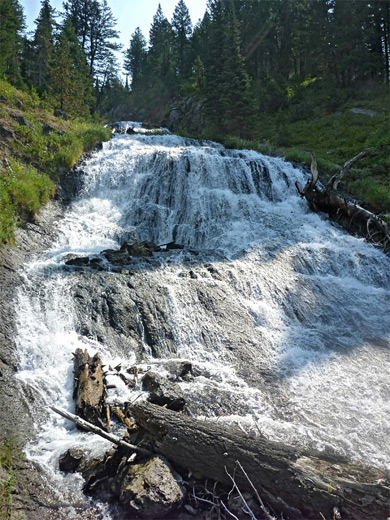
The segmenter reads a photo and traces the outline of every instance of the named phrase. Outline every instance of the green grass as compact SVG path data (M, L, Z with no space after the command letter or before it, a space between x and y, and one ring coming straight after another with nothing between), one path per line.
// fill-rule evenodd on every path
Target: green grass
M15 228L27 221L32 220L41 207L55 194L59 169L72 169L80 159L83 153L91 152L100 142L110 140L111 130L102 126L99 122L71 119L67 121L55 117L47 101L40 100L36 94L19 91L4 81L0 80L0 94L7 99L7 103L0 103L0 123L14 131L17 139L5 143L0 149L0 242L12 241ZM12 115L25 116L31 128L18 124ZM42 130L45 124L51 125L55 130L47 134Z
M0 520L11 520L12 516L12 501L15 490L15 486L17 479L16 471L14 467L15 448L12 441L6 440L0 444L0 470L1 468L0 477Z

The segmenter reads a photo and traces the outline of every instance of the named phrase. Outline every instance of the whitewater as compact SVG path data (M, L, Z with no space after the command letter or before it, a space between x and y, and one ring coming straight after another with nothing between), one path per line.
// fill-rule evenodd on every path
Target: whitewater
M58 223L57 237L49 249L31 260L24 268L24 286L19 290L17 343L20 362L18 377L35 394L33 404L37 433L27 450L27 457L41 465L51 486L66 504L69 518L85 499L81 491L82 477L58 472L58 457L72 446L80 446L96 457L109 447L107 442L76 431L75 427L49 410L52 403L74 412L72 353L78 348L100 353L106 366L135 366L168 374L171 362L190 361L194 368L194 381L180 383L194 415L222 422L235 423L246 432L260 432L267 437L287 444L340 454L376 467L390 467L390 403L389 259L382 251L351 235L323 216L312 212L298 194L295 183L303 187L307 175L282 159L265 156L253 151L229 150L218 144L187 139L172 135L148 135L140 134L116 136L82 164L83 188ZM118 249L135 228L140 240L183 245L183 249L161 253L116 270L108 266L104 272L66 267L65 261L72 256L94 256L106 249ZM143 398L140 386L131 391L109 372L108 380L117 388L110 390L108 398L111 403ZM110 515L101 504L102 514Z

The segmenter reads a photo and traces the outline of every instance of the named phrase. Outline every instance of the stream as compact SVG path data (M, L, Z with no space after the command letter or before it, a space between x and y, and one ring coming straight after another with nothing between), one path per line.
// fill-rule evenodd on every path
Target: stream
M83 163L83 188L58 224L57 237L50 249L33 258L24 268L24 283L19 292L17 341L20 363L18 377L30 391L27 398L35 416L37 433L27 448L27 457L39 464L64 509L63 518L77 518L77 508L86 503L80 475L63 475L58 469L58 457L70 447L79 446L97 457L110 446L105 440L77 431L74 425L48 410L51 403L74 412L72 353L78 348L100 353L109 373L109 402L117 403L145 397L139 384L131 391L115 373L115 365L168 375L183 361L192 363L194 378L180 383L193 415L239 425L245 432L260 431L270 439L337 454L378 467L390 466L389 421L390 370L389 329L390 262L386 255L363 240L350 235L323 216L311 212L296 191L295 182L302 187L306 181L305 174L280 158L272 158L253 151L228 150L216 143L191 140L172 135L117 135ZM152 258L134 258L128 266L100 270L65 266L68 258L95 255L106 249L119 249L123 242L136 233L141 241L148 240L160 245L175 242L185 248L155 253ZM102 518L111 519L109 507L102 503L95 506Z

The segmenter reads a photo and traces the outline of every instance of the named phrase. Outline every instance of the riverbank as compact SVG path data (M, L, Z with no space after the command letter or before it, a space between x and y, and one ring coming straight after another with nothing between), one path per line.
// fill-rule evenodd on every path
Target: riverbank
M75 166L83 155L93 150L100 142L110 140L111 132L98 121L84 120L72 117L60 110L55 110L47 103L35 94L24 92L15 88L5 81L0 80L0 243L9 241L13 242L16 228L28 222L33 222L40 209L56 195L62 174Z

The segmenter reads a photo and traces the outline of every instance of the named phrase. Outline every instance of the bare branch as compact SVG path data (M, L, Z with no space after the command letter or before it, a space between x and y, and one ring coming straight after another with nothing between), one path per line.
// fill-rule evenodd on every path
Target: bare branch
M318 180L319 175L316 157L315 156L312 152L308 151L304 152L305 153L310 155L311 157L311 173L312 177L309 184L311 188L314 188Z
M352 167L355 163L369 154L374 148L368 148L357 155L345 163L339 172L338 172L332 176L327 185L327 190L335 190L336 192L339 183L342 179L346 171Z
M245 471L240 462L237 459L236 464L238 465L248 481L255 493L261 507L268 520L274 520L274 519L268 512L256 488Z
M256 517L243 496L234 479L229 473L225 465L225 470L227 474L231 480L233 484L233 485L240 497L243 502L243 503L247 509L247 511L250 515L252 519L253 520L257 520Z

